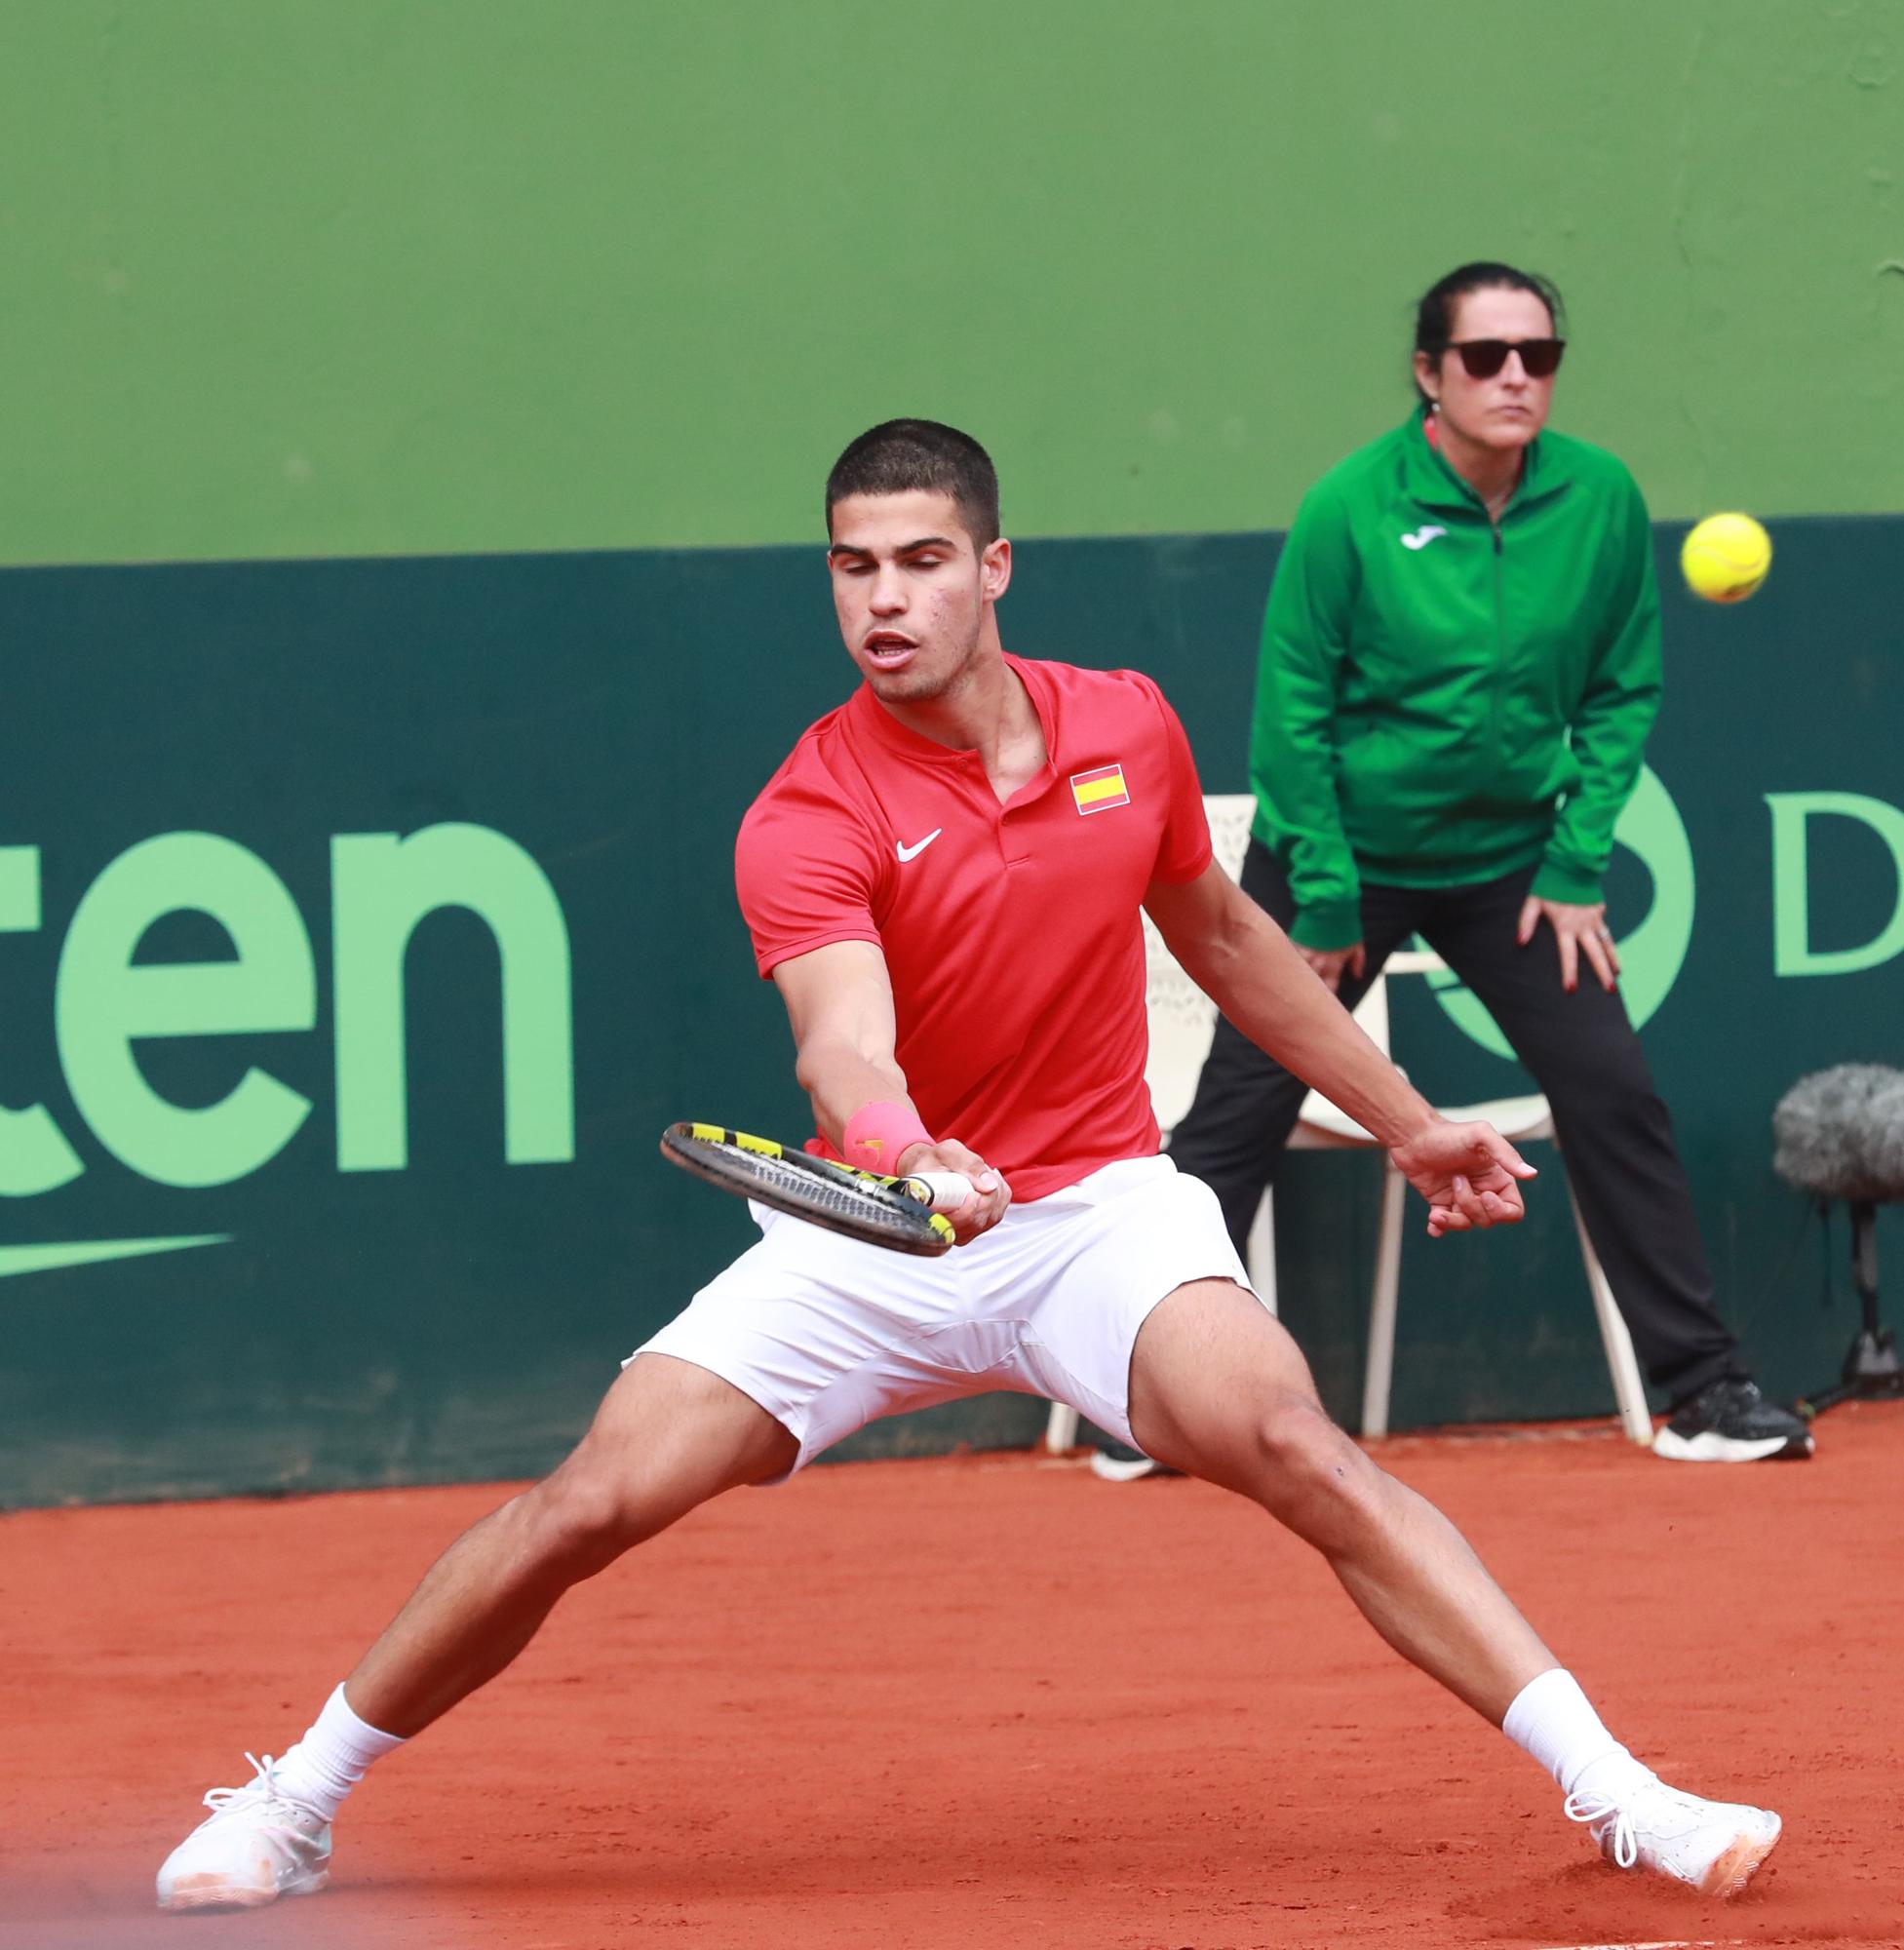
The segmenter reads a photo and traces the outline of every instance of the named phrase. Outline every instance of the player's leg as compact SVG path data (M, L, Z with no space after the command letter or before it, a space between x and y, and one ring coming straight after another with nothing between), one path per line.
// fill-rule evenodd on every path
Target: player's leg
M552 1475L506 1502L450 1545L298 1742L279 1762L264 1761L252 1783L206 1798L214 1813L169 1857L158 1878L159 1904L173 1910L248 1907L322 1888L328 1876L330 1820L368 1767L503 1669L527 1643L563 1592L717 1494L788 1471L798 1446L782 1424L719 1374L661 1353L634 1359L609 1390L581 1444Z
M1558 1662L1502 1592L1451 1522L1422 1498L1387 1474L1329 1420L1315 1392L1305 1359L1285 1328L1245 1292L1227 1281L1200 1281L1181 1288L1155 1307L1140 1329L1131 1362L1130 1424L1141 1446L1173 1465L1247 1497L1321 1551L1358 1606L1389 1644L1496 1724L1530 1679Z
M322 1887L330 1855L330 1818L367 1767L498 1672L522 1649L564 1591L725 1488L780 1478L876 1416L996 1386L991 1377L1013 1327L972 1335L962 1284L958 1255L929 1262L884 1251L767 1213L759 1239L644 1345L607 1394L584 1441L556 1472L481 1522L448 1549L299 1742L243 1790L214 1790L214 1816L175 1851L159 1876L162 1907L247 1906Z
M1737 1341L1717 1310L1711 1272L1669 1116L1618 992L1607 992L1584 964L1573 994L1563 990L1555 934L1543 923L1524 949L1516 941L1516 923L1531 877L1526 873L1475 886L1440 891L1423 928L1431 944L1486 1006L1549 1101L1570 1184L1649 1381L1666 1392L1674 1412L1659 1452L1704 1460L1743 1461L1809 1454L1812 1438L1798 1418L1760 1397Z
M1224 1280L1197 1280L1178 1288L1149 1312L1138 1332L1130 1365L1130 1426L1139 1445L1174 1466L1248 1497L1322 1552L1357 1606L1391 1646L1496 1725L1550 1770L1568 1797L1568 1814L1588 1824L1617 1866L1651 1868L1714 1893L1733 1894L1769 1852L1780 1832L1777 1817L1758 1809L1703 1801L1664 1786L1609 1734L1588 1701L1445 1516L1384 1471L1327 1419L1304 1361L1286 1330L1242 1289Z
M344 1684L352 1705L367 1723L400 1736L411 1736L505 1667L528 1642L562 1594L717 1494L789 1471L798 1445L783 1425L731 1384L698 1366L659 1353L635 1358L611 1386L584 1439L557 1470L479 1522L445 1552Z

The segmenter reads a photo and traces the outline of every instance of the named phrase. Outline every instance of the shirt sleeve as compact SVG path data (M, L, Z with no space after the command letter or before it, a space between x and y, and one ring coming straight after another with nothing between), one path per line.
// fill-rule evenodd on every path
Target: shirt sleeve
M1200 780L1186 733L1173 707L1151 680L1143 679L1152 697L1162 724L1169 781L1166 818L1151 879L1171 883L1188 882L1203 874L1214 854Z
M765 979L779 963L842 940L882 941L873 913L880 867L870 834L835 802L827 802L784 777L768 787L748 812L736 843L735 870L738 900L752 939L759 975Z
M1580 780L1562 807L1531 891L1543 899L1588 905L1600 902L1616 823L1638 780L1647 737L1657 714L1662 686L1660 617L1649 515L1638 488L1629 478L1621 528L1623 555L1587 687L1568 730Z
M1359 874L1343 825L1336 780L1336 720L1338 676L1345 653L1357 569L1346 515L1337 495L1325 488L1306 497L1285 543L1274 576L1263 626L1250 751L1250 776L1259 807L1255 835L1284 859L1298 910L1290 936L1303 947L1322 951L1350 947L1362 937Z

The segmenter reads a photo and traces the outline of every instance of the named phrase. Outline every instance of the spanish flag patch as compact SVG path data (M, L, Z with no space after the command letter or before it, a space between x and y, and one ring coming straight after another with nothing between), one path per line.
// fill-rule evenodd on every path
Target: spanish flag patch
M1115 763L1071 775L1069 782L1077 811L1081 814L1089 814L1131 803L1130 797L1120 764Z

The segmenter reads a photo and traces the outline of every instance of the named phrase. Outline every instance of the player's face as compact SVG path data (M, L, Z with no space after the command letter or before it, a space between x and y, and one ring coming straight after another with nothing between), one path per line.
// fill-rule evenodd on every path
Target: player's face
M896 494L848 496L834 505L828 558L836 611L845 647L877 697L888 703L926 704L952 690L973 665L990 623L991 608L1009 581L1010 544L1002 539L978 549L954 501L945 493L914 490Z
M1449 350L1437 362L1418 352L1415 361L1418 376L1430 397L1437 400L1441 421L1457 435L1478 446L1497 449L1527 447L1544 426L1551 405L1555 377L1532 378L1517 354L1509 354L1499 371L1489 379L1469 376L1457 352ZM1553 336L1554 325L1545 304L1533 292L1511 289L1483 289L1457 298L1451 334L1452 340L1498 339L1510 342Z

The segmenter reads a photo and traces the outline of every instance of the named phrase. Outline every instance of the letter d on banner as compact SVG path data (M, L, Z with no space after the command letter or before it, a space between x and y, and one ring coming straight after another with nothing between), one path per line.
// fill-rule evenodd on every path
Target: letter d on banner
M1767 794L1772 821L1774 972L1778 977L1846 974L1872 967L1904 952L1904 810L1872 797L1839 792ZM1878 835L1889 849L1897 878L1897 896L1889 920L1867 944L1852 948L1813 953L1809 944L1807 821L1812 814L1828 814L1858 820Z

